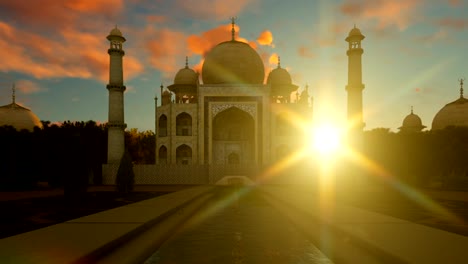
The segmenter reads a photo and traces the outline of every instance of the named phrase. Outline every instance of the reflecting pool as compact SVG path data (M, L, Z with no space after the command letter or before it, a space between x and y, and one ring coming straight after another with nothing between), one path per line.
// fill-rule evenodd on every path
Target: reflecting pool
M314 263L327 264L332 262L322 253L298 230L294 227L290 221L264 199L259 191L252 191L248 188L220 187L215 192L209 203L204 207L189 221L160 247L144 264L203 263L273 263L290 264Z

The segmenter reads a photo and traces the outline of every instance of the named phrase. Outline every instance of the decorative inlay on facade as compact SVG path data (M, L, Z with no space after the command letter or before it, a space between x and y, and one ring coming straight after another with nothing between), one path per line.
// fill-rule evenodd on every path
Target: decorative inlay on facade
M222 104L212 104L211 106L212 118L213 118L219 113L223 111L232 107L235 107L248 113L255 119L257 114L257 108L256 104L248 103L224 103Z

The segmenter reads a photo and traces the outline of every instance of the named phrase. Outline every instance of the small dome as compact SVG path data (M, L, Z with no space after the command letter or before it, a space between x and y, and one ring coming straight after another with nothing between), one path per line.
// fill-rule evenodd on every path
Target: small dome
M461 97L455 101L448 104L443 107L435 116L432 123L432 130L439 129L443 129L450 126L463 126L468 127L468 99Z
M418 115L414 114L412 110L411 109L411 113L404 118L402 126L399 129L402 131L411 131L418 132L427 127L423 125L422 124L421 118Z
M262 60L257 52L246 43L232 40L230 41L222 42L216 46L206 55L202 70L202 79L204 84L231 84L235 83L256 84L262 84L264 80L264 66Z
M167 90L165 90L162 95L165 96L171 96L171 92L170 92Z
M192 69L188 68L188 66L187 66L184 68L179 70L174 79L174 84L177 85L196 85L198 80L198 74Z
M267 83L273 85L284 85L284 84L288 85L292 84L292 80L290 75L287 70L282 68L279 65L278 68L277 68L270 72L269 77L268 75Z
M116 36L118 36L123 37L122 32L116 27L110 31L109 35Z
M0 126L7 126L5 125L13 126L15 129L20 130L27 129L25 130L33 131L35 127L43 128L42 124L39 119L32 111L13 102L11 104L0 107Z
M359 28L353 27L355 28L351 29L348 35L349 36L361 36L362 34Z
M349 41L353 40L354 41L359 40L363 40L365 37L361 32L359 28L355 28L357 27L355 25L354 28L351 29L348 35L345 40L349 42Z
M110 41L125 42L126 40L123 36L121 31L116 27L115 28L111 30L109 34L106 38Z

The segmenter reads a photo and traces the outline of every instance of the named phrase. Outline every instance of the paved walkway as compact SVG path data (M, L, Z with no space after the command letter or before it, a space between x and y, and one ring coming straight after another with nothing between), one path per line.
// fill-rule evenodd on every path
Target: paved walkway
M52 196L58 196L63 195L63 189L46 189L42 190L29 191L15 192L0 192L0 201L17 200L31 198L45 197ZM429 190L425 191L425 195L426 194L434 199L440 199L456 201L461 201L468 202L468 192L456 191L442 191ZM169 192L178 191L184 189L188 187L194 187L194 185L138 185L134 187L134 191L143 192L149 192L153 191L158 192ZM115 186L105 185L107 186L92 186L88 187L88 192L109 191L115 191Z
M24 191L14 192L16 191L8 192L0 192L0 202L3 201L18 200L22 199L35 198L55 196L60 196L64 194L64 189L58 188L56 189L48 189L29 191ZM190 187L194 187L194 185L139 185L134 187L134 191L141 192L172 192L181 190ZM90 192L115 191L115 186L105 185L107 186L92 186L88 187L87 191Z

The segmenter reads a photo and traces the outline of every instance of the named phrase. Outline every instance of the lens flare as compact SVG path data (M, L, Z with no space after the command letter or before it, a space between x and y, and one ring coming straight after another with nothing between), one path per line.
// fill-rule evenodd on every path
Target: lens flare
M310 147L322 155L329 155L334 154L340 149L341 145L341 132L336 126L328 125L320 125L313 129L313 135L312 142L310 142Z

